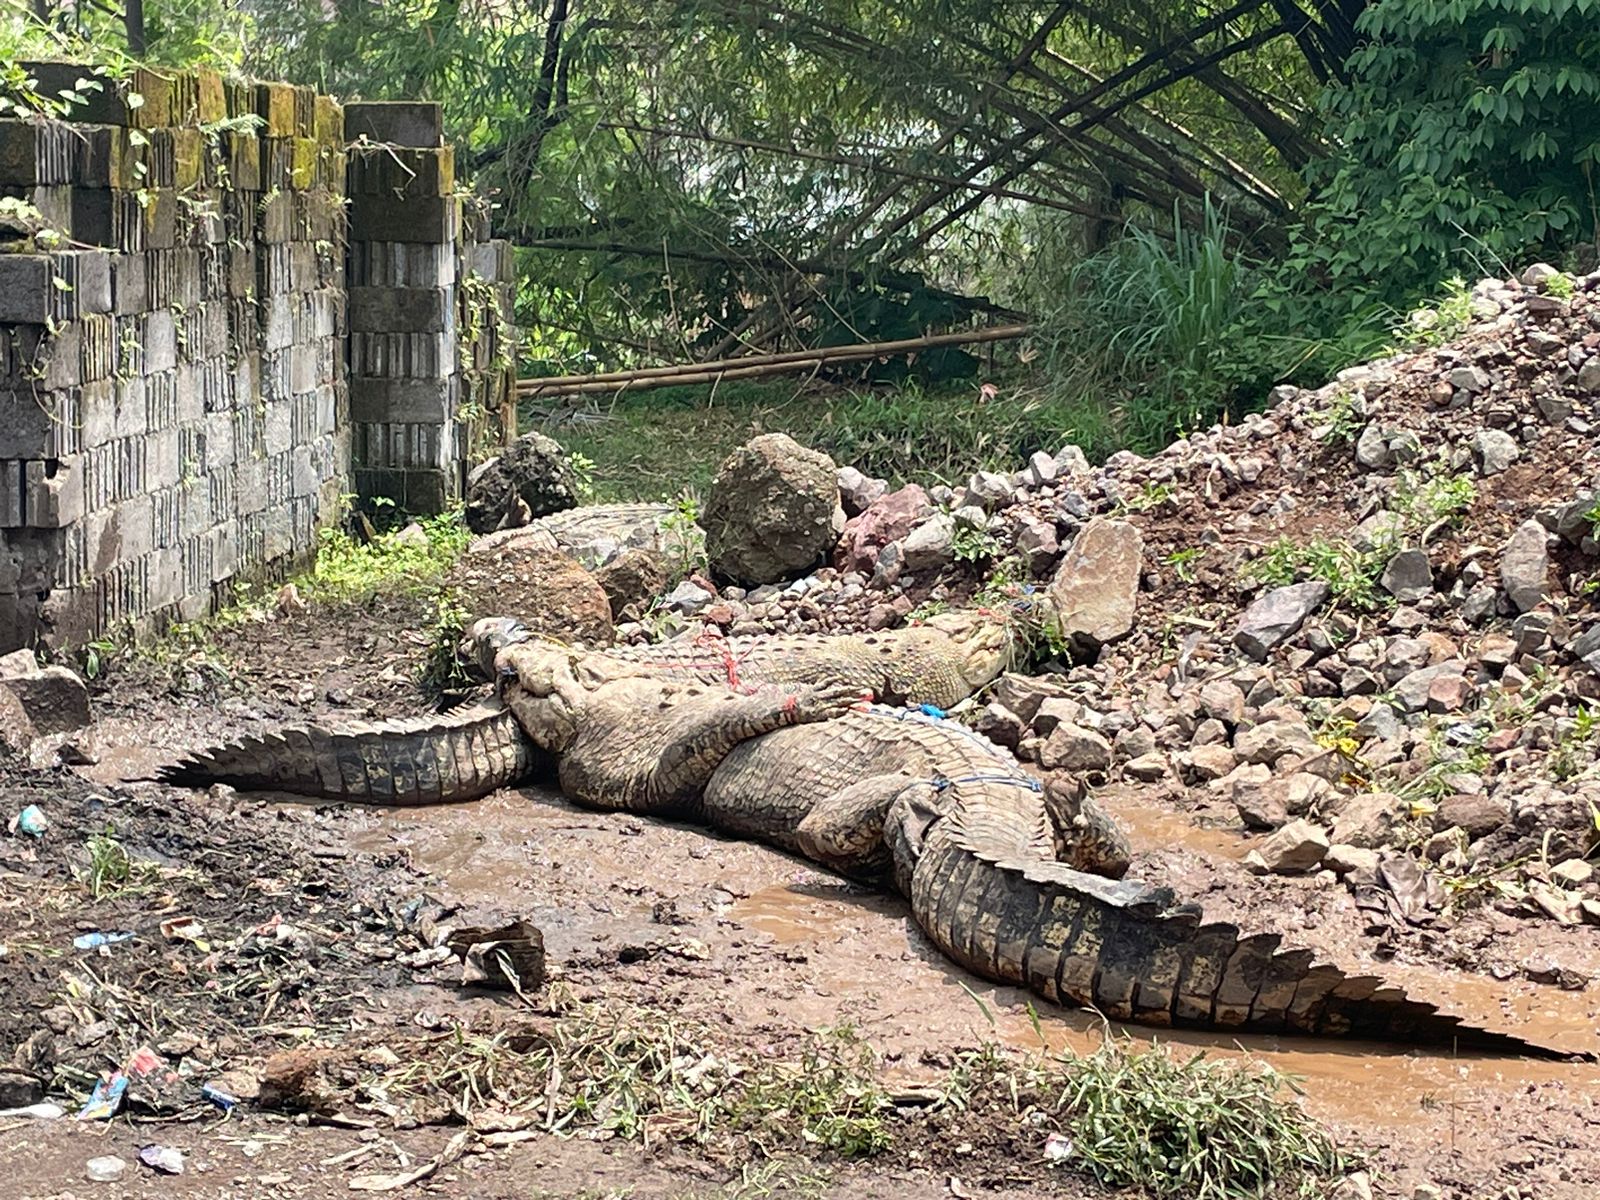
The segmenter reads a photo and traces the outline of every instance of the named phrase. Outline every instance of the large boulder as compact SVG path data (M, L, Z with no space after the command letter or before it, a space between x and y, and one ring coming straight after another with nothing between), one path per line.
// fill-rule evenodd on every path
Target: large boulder
M1126 636L1132 630L1143 563L1143 539L1136 527L1127 521L1099 517L1089 522L1078 534L1047 590L1048 599L1056 618L1061 636L1083 655L1095 653L1100 646Z
M576 506L578 502L578 478L569 457L555 440L536 432L520 436L499 455L480 464L468 475L465 517L470 530L480 534L527 524L530 520Z
M705 532L708 561L715 575L750 587L783 581L806 572L828 556L845 524L834 463L827 455L804 448L785 434L759 436L733 452L721 465L711 485L700 523Z
M449 580L465 612L465 625L483 617L514 617L533 633L592 647L610 646L614 638L611 602L601 584L575 560L561 552L512 543L464 556Z
M871 574L882 547L906 537L921 519L932 511L932 505L923 489L912 484L874 500L858 515L848 521L835 553L835 565L842 569Z

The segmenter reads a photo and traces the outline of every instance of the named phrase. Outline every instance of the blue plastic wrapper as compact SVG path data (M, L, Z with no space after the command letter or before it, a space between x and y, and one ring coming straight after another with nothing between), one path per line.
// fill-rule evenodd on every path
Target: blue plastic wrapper
M84 934L74 938L74 947L81 950L89 950L129 940L135 936L132 932L122 931L109 933L96 931L92 933Z

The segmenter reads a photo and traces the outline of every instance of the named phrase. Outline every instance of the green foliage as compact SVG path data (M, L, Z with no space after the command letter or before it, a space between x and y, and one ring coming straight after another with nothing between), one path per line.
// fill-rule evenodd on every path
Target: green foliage
M1375 0L1356 21L1365 40L1349 60L1350 83L1327 91L1324 111L1342 149L1314 174L1319 191L1301 233L1294 267L1401 302L1462 266L1554 255L1565 245L1598 231L1594 168L1600 161L1600 130L1593 119L1600 92L1600 0Z
M1314 430L1316 438L1336 446L1353 443L1361 428L1364 417L1359 407L1356 394L1348 389L1341 389L1334 394L1325 410L1318 414L1318 424Z
M1163 562L1172 567L1177 578L1183 583L1192 583L1195 578L1196 566L1206 553L1204 547L1189 547L1172 553L1165 558Z
M1470 290L1461 276L1455 275L1445 280L1439 294L1433 303L1412 310L1399 331L1399 338L1407 348L1414 349L1440 346L1456 338L1468 328L1472 319Z
M1131 226L1110 248L1072 264L1063 274L1049 253L1037 259L1030 287L1032 306L1043 316L1039 342L1056 387L1067 394L1091 398L1107 410L1117 444L1148 453L1166 446L1179 431L1207 427L1228 411L1237 411L1239 397L1262 392L1275 375L1269 355L1265 363L1256 337L1246 337L1239 319L1254 286L1253 266L1230 247L1230 231L1222 211L1207 198L1200 228L1191 231L1175 209L1170 230L1162 234Z
M425 691L434 696L444 695L468 687L472 683L457 652L470 615L457 592L446 588L433 598L424 631L428 638L425 656L419 670L419 680Z
M1302 1195L1322 1194L1323 1181L1345 1169L1337 1146L1295 1103L1279 1095L1292 1082L1269 1067L1207 1059L1202 1051L1180 1061L1156 1048L1141 1052L1109 1039L1091 1055L1060 1060L1058 1109L1066 1116L1076 1155L1097 1179L1116 1187L1141 1187L1154 1196L1199 1200L1270 1195L1286 1183L1299 1186Z
M354 603L378 594L419 593L432 587L463 551L471 537L458 510L417 522L418 528L387 532L370 541L361 540L339 527L329 527L321 531L317 556L311 571L295 581L305 599L330 603Z
M953 528L951 540L951 553L955 561L976 566L990 562L1000 554L1001 546L998 538L985 527L958 521Z
M1282 586L1308 579L1321 579L1329 585L1334 600L1357 610L1370 610L1378 606L1378 580L1387 561L1387 554L1381 550L1359 550L1351 544L1316 538L1303 546L1284 536L1274 542L1263 554L1248 565L1246 575L1268 587Z

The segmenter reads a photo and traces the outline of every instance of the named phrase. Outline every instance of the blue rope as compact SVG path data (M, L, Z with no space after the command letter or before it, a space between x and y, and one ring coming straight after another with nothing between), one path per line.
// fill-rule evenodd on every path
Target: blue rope
M982 783L1005 784L1022 787L1036 793L1042 793L1042 785L1037 781L1027 776L1011 776L974 774L953 779L941 777L936 778L932 784L935 790L942 791L952 786L973 783Z

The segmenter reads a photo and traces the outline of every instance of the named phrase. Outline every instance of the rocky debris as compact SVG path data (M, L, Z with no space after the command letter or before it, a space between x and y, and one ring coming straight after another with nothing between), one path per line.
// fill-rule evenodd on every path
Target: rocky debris
M913 484L874 499L846 523L834 556L838 569L870 573L874 571L882 551L886 546L904 540L922 520L933 511L925 490Z
M1425 552L1415 548L1400 550L1389 561L1380 578L1380 585L1400 603L1411 603L1421 600L1433 592L1433 574L1431 564Z
M902 542L902 554L905 570L915 573L942 570L954 560L954 541L956 526L952 515L940 512L919 525Z
M0 734L0 749L20 750L25 746L24 734L47 737L56 734L73 732L88 726L90 719L89 695L85 683L77 674L63 666L40 666L31 651L22 650L0 658L0 693L9 693L12 703L0 702L0 718L9 710L20 709L22 716L14 724L6 721L0 728L10 730ZM18 744L8 747L3 744L13 740Z
M1038 761L1040 766L1048 770L1063 770L1079 776L1102 776L1109 771L1112 761L1112 746L1100 733L1071 723L1063 722L1056 725L1038 749Z
M1247 655L1258 662L1264 662L1274 650L1298 632L1307 619L1327 601L1331 593L1329 585L1320 579L1274 588L1252 603L1244 612L1234 638L1234 644Z
M1325 831L1308 821L1300 819L1286 824L1249 853L1245 861L1248 866L1262 872L1280 874L1297 874L1313 870L1322 863L1330 847L1330 841Z
M1143 566L1143 539L1135 526L1125 520L1102 518L1090 522L1079 533L1048 588L1047 599L1054 612L1059 634L1081 656L1090 657L1105 645L1126 637L1133 627Z
M486 551L466 554L447 580L447 586L455 590L466 613L466 624L483 617L515 615L531 632L592 647L610 646L614 639L611 600L599 581L575 560L561 552L508 543Z
M889 492L890 486L886 480L870 478L854 467L841 467L837 473L841 504L847 517L856 517L865 511L874 503Z
M1538 520L1530 518L1518 527L1506 544L1500 559L1500 578L1502 587L1518 611L1525 612L1537 607L1545 598L1549 567L1546 530Z
M476 466L467 478L466 519L469 529L478 534L526 525L530 520L575 506L578 502L578 477L567 454L556 441L535 431L518 438L499 455Z
M5 687L0 685L0 758L13 754L23 754L37 735L32 723L19 698Z
M661 598L661 606L663 610L685 616L693 616L710 606L715 599L715 593L710 587L691 579L682 581L674 588Z
M724 459L711 485L700 523L705 532L708 558L714 574L746 587L788 580L821 562L832 549L844 525L836 466L827 455L804 448L785 434L767 434L753 439Z
M637 617L649 603L663 592L668 581L669 571L665 556L655 551L639 548L621 550L616 556L593 572L596 581L605 593L610 604L613 619L618 621Z

